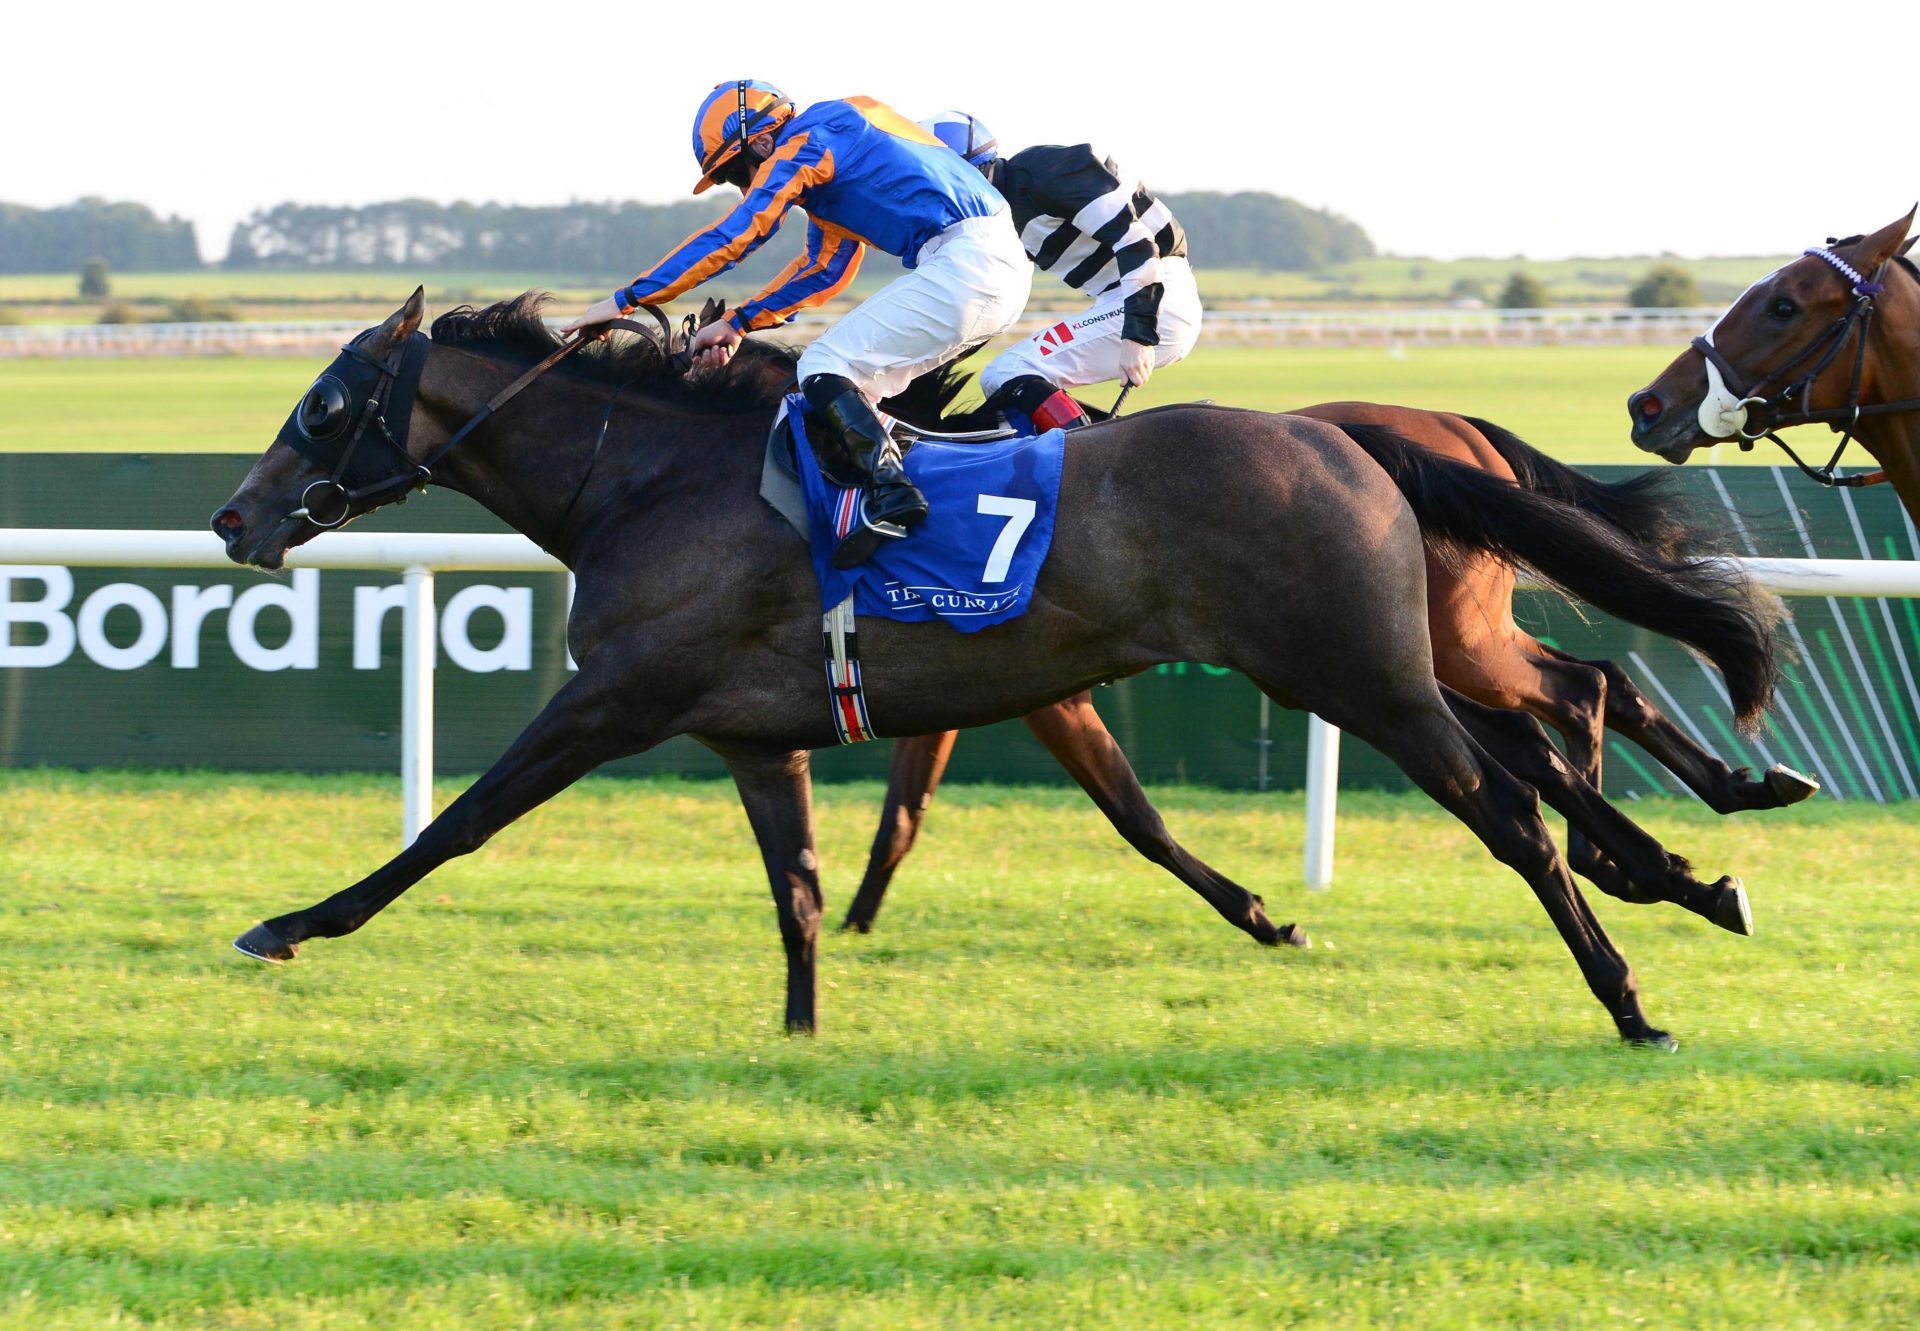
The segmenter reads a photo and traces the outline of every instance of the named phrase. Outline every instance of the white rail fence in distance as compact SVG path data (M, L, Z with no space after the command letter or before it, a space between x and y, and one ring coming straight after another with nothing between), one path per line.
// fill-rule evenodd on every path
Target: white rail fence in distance
M1622 345L1685 342L1711 325L1719 309L1564 308L1513 310L1458 308L1420 309L1324 309L1256 308L1209 309L1204 337L1211 341L1293 345L1422 346L1445 345ZM173 324L0 325L0 358L264 355L326 356L366 327L362 321L265 321ZM1031 310L1010 331L1026 337L1077 310ZM806 313L789 329L789 336L811 337L840 316L836 311Z

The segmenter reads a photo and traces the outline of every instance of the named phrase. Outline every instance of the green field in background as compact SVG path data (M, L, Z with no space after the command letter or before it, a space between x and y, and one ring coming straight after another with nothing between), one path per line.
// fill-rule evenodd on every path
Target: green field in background
M1526 272L1544 285L1552 303L1625 305L1628 289L1656 264L1673 264L1693 274L1706 304L1728 304L1752 282L1788 261L1781 257L1743 257L1692 259L1633 257L1628 258L1537 260L1518 258L1467 258L1444 261L1386 256L1347 263L1311 272L1264 272L1231 269L1196 269L1202 292L1211 299L1266 299L1313 305L1336 305L1361 302L1446 305L1454 283L1464 280L1480 283L1491 302L1513 272Z
M1263 951L1125 848L1077 793L971 786L945 791L874 935L823 939L823 1034L811 1041L779 1035L780 951L762 868L730 788L712 783L592 781L428 880L354 938L313 943L285 970L243 962L226 945L238 928L341 887L393 848L399 791L391 780L0 772L0 1327L48 1331L129 1323L160 1328L853 1327L1491 1327L1906 1328L1920 1299L1920 1128L1912 1022L1920 997L1913 905L1920 830L1911 810L1820 803L1720 820L1691 803L1639 802L1634 814L1700 865L1747 875L1760 932L1739 940L1673 908L1596 901L1680 1053L1621 1048L1530 892L1421 798L1342 796L1339 881L1325 896L1299 891L1300 798L1161 791L1173 830L1315 935L1313 951ZM818 800L830 906L843 906L875 823L877 786L823 789Z
M1751 282L1785 262L1781 257L1742 257L1681 260L1644 257L1548 260L1472 258L1445 261L1382 257L1306 272L1201 267L1195 270L1202 295L1212 304L1276 302L1320 306L1387 304L1446 305L1458 280L1480 282L1491 301L1511 274L1523 270L1543 282L1553 303L1621 305L1630 286L1656 263L1674 262L1694 274L1706 304L1727 304ZM421 280L435 309L466 301L485 303L537 288L556 291L567 305L586 305L632 277L633 272L565 273L302 271L233 271L215 268L194 272L113 274L112 298L134 302L167 302L189 296L238 304L243 318L294 318L391 309ZM78 300L76 274L0 274L0 311L11 306L35 322L91 322L98 303ZM849 298L865 296L899 273L890 260L865 266ZM1079 298L1044 274L1035 281L1037 294L1069 307ZM722 277L710 289L735 304L754 292ZM634 272L658 256L635 255Z
M1654 463L1627 442L1625 397L1654 377L1680 347L1407 348L1397 355L1380 348L1294 348L1203 344L1187 362L1162 373L1129 399L1129 409L1208 397L1227 404L1277 410L1328 400L1356 398L1463 412L1496 421L1558 457L1585 463ZM261 451L270 440L324 360L222 357L0 360L0 451ZM1112 391L1103 388L1096 402L1111 403ZM1740 456L1727 448L1723 461Z

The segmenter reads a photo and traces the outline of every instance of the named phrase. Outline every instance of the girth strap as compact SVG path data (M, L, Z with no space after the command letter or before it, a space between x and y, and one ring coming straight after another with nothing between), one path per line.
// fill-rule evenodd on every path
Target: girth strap
M823 636L831 712L839 742L844 745L875 739L864 696L852 593L823 616Z

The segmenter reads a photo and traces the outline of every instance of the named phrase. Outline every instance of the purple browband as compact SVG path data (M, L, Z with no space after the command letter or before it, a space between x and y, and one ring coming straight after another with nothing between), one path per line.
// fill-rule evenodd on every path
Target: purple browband
M1815 247L1802 251L1805 256L1818 257L1832 266L1852 283L1853 294L1861 296L1876 296L1883 293L1885 285L1867 279L1849 264L1828 249Z

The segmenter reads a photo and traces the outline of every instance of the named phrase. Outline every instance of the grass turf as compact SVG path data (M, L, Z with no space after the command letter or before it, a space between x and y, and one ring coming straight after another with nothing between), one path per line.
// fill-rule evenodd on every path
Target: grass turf
M0 786L0 1326L44 1330L127 1320L168 1327L1074 1326L1906 1326L1920 1292L1913 870L1920 832L1909 813L1826 803L1728 821L1664 801L1634 807L1675 848L1749 876L1761 934L1741 941L1667 907L1600 906L1641 975L1653 1016L1683 1038L1676 1057L1621 1048L1527 890L1414 797L1347 797L1336 890L1311 899L1296 890L1299 799L1162 791L1175 831L1316 934L1313 952L1261 950L1119 844L1077 794L972 787L947 790L873 937L826 939L821 1037L792 1042L776 1032L780 957L759 862L729 790L693 782L590 782L430 879L355 939L316 943L289 969L253 967L225 950L239 927L338 887L392 846L396 792L389 780L10 772ZM819 798L830 897L843 904L873 823L876 788L844 785Z
M1680 347L1409 348L1397 356L1376 348L1289 348L1206 344L1182 365L1160 373L1129 399L1128 409L1207 397L1227 404L1274 410L1347 397L1464 412L1499 422L1555 456L1576 462L1656 465L1627 441L1626 395L1652 379ZM258 452L265 448L324 359L236 358L31 359L0 361L0 451ZM1113 395L1105 386L1089 398L1107 406ZM1743 456L1728 448L1722 461Z

